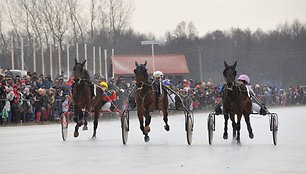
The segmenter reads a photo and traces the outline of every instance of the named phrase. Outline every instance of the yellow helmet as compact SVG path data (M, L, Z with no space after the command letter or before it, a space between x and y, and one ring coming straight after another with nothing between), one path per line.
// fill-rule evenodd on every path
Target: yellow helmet
M99 84L102 86L106 87L107 90L108 88L108 84L104 81L103 81Z

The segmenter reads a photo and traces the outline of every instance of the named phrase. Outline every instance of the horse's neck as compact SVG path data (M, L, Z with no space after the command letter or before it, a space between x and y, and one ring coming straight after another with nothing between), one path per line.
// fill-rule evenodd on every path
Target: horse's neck
M90 76L87 70L85 69L84 68L84 72L82 76L82 79L91 80Z

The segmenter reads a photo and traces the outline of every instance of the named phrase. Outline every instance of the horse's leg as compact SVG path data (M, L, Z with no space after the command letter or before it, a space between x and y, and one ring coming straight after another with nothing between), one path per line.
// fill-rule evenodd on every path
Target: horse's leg
M82 125L82 121L79 120L82 120L83 114L82 110L78 108L76 108L75 111L75 115L74 120L76 123L74 135L74 137L78 137L79 135L79 134L78 130L81 125Z
M228 123L229 115L225 113L224 116L224 121L225 119L224 126L224 130L223 139L228 139L228 131L227 133L228 129Z
M87 120L89 114L87 108L84 113L84 121L83 130L88 130L88 129L87 123L88 125Z
M165 123L164 127L166 131L169 131L170 130L170 126L168 124L168 109L167 111L168 107L167 104L168 102L164 100L168 100L166 99L164 99L162 105L163 119Z
M236 123L237 136L236 141L237 139L237 143L240 143L240 136L241 122L242 114L237 114L237 125Z
M143 115L144 115L142 110L139 111L138 109L137 113L140 126L140 130L143 132L144 135L144 127L143 123L144 123L143 119Z
M244 115L245 120L249 134L249 138L252 139L254 138L254 134L253 134L251 125L250 120L250 115Z
M147 133L145 132L144 125L144 118L143 120L144 115L144 111L140 109L137 111L137 113L140 126L140 130L144 133L142 134L145 135L145 141L147 136L148 137Z
M148 134L150 131L150 127L151 117L148 110L145 110L144 117L145 115L145 120L144 135L145 135L144 140L146 142L148 142L150 139L148 135Z
M98 126L98 119L100 114L100 110L102 106L102 103L98 103L94 108L94 117L93 126L94 124L93 134L92 138L95 138L96 136L96 130Z
M237 131L236 127L235 116L235 114L230 114L230 118L232 122L233 134L233 139L236 139L236 129Z
M144 114L145 118L145 125L144 129L145 133L149 133L150 131L150 126L149 126L151 121L151 117L148 110L146 110Z

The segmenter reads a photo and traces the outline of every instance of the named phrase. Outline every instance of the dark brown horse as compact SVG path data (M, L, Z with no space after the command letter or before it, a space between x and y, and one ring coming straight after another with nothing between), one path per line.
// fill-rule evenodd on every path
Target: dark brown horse
M100 99L104 93L102 89L100 88L95 88L94 84L91 81L91 79L88 72L84 67L86 60L82 63L78 63L78 62L75 58L75 64L73 68L73 69L75 80L72 91L73 97L75 115L74 120L77 123L75 127L74 137L78 137L79 134L78 129L83 125L84 125L83 130L87 130L87 124L86 117L88 116L88 112L92 107L94 111L94 129L92 138L96 138L96 131L98 124L98 119L100 112L100 108L101 108L103 104ZM82 109L85 109L85 120L83 120L83 113Z
M147 142L150 140L148 134L150 131L150 127L151 117L149 113L154 111L157 109L158 103L156 91L153 84L149 82L149 77L146 66L147 65L147 61L146 60L144 64L138 64L136 60L135 63L136 68L134 71L136 79L137 91L136 89L135 98L137 110L137 113L140 125L140 128L144 135L144 141ZM167 92L164 88L163 91L160 97L160 106L163 113L163 119L165 123L164 129L167 131L171 130L168 124L168 110L167 112L168 105L168 101ZM144 124L144 117L145 119L145 127Z
M235 67L236 69L237 62L230 66L225 62L224 61L225 68L223 72L223 75L226 81L226 83L223 87L223 111L225 120L225 124L223 138L226 139L228 138L227 127L229 117L230 118L232 122L233 132L233 139L236 138L238 144L239 142L240 144L240 136L241 120L243 114L245 119L245 120L249 134L249 136L252 140L254 138L254 134L253 134L250 122L250 118L249 116L251 112L252 114L252 103L250 98L248 95L246 86L235 81L236 76L236 72ZM237 115L237 124L235 121L235 115ZM236 135L236 131L237 133L237 138Z

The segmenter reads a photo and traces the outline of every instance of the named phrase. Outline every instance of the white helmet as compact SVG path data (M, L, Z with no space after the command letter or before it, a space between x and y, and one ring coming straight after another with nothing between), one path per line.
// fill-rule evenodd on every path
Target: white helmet
M163 73L160 71L156 71L153 73L153 77L156 78L160 77L161 79L163 77Z

